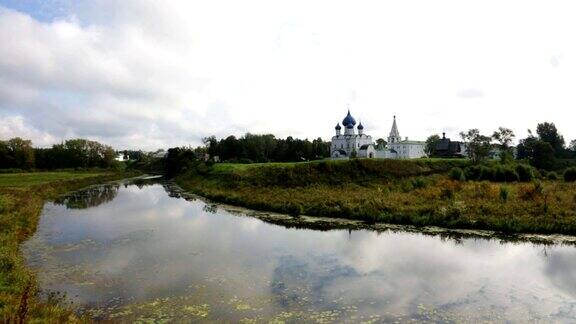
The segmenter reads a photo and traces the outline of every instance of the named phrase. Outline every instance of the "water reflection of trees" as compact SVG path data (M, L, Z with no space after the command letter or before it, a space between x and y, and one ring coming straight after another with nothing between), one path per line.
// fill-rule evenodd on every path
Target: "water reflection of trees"
M129 182L124 184L125 187L128 187L130 185L134 185L141 189L147 186L157 185L158 183L158 178L138 178L140 179L135 179Z
M118 184L104 184L106 185L101 185L84 189L62 197L57 199L54 203L65 206L69 209L84 209L97 206L112 201L117 196L120 185Z
M55 204L64 205L69 209L84 209L97 206L114 200L117 195L121 185L125 188L133 185L141 189L147 186L158 185L158 179L154 178L138 178L121 184L117 183L112 183L95 186L80 190L56 199Z

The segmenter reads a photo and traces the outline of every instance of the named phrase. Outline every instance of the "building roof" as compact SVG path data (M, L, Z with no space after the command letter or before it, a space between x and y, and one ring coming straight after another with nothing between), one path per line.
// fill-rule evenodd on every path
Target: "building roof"
M448 139L444 138L439 141L438 141L436 146L436 150L449 150L451 141Z
M351 116L350 111L349 109L347 115L342 122L343 126L348 127L350 126L353 127L357 124L356 123L355 119Z
M400 144L417 145L422 145L427 143L424 141L405 140L398 143Z
M446 138L444 133L443 132L443 137L438 141L436 145L434 154L437 155L458 155L462 154L462 145L463 143L456 141L451 141L450 138Z
M361 122L360 122L357 128L360 130L363 130L364 128Z
M341 128L340 124L338 122L335 128L336 130L340 130Z
M400 138L400 136L397 125L396 120L396 116L394 116L394 118L392 128L390 133L390 137Z

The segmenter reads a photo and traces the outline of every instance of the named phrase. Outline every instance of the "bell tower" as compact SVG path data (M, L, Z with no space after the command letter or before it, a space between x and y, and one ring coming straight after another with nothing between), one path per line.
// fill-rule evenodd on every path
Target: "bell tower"
M394 115L393 125L388 138L388 143L397 143L401 141L401 138L398 129L396 121L396 116Z

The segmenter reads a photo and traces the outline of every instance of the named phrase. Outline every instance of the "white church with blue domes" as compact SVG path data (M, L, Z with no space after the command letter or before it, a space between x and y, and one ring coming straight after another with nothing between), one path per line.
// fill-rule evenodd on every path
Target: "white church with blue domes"
M342 126L338 123L335 128L336 135L332 137L331 148L331 157L334 159L363 158L379 158L402 159L408 159L425 157L425 141L409 141L407 137L403 140L401 139L396 122L396 115L394 118L392 128L388 138L388 142L384 148L376 148L371 136L364 133L364 127L361 122L356 126L356 121L348 109L348 113L342 122ZM342 128L344 128L344 132L342 135Z
M342 126L338 123L335 128L337 134L332 138L331 147L331 157L336 159L341 158L359 157L360 158L372 158L376 157L376 151L371 136L364 134L364 128L361 121L357 128L357 132L355 131L356 125L356 120L351 115L348 109L348 113L342 122ZM342 134L342 128L344 128L344 134Z

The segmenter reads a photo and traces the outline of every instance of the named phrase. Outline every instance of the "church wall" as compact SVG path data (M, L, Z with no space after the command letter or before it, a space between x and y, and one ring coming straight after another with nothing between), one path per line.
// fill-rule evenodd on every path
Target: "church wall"
M334 156L334 151L340 150L344 150L349 157L354 150L358 153L362 145L368 144L372 144L372 137L368 135L359 135L355 134L353 135L344 135L334 136L332 139L331 152L331 156Z

